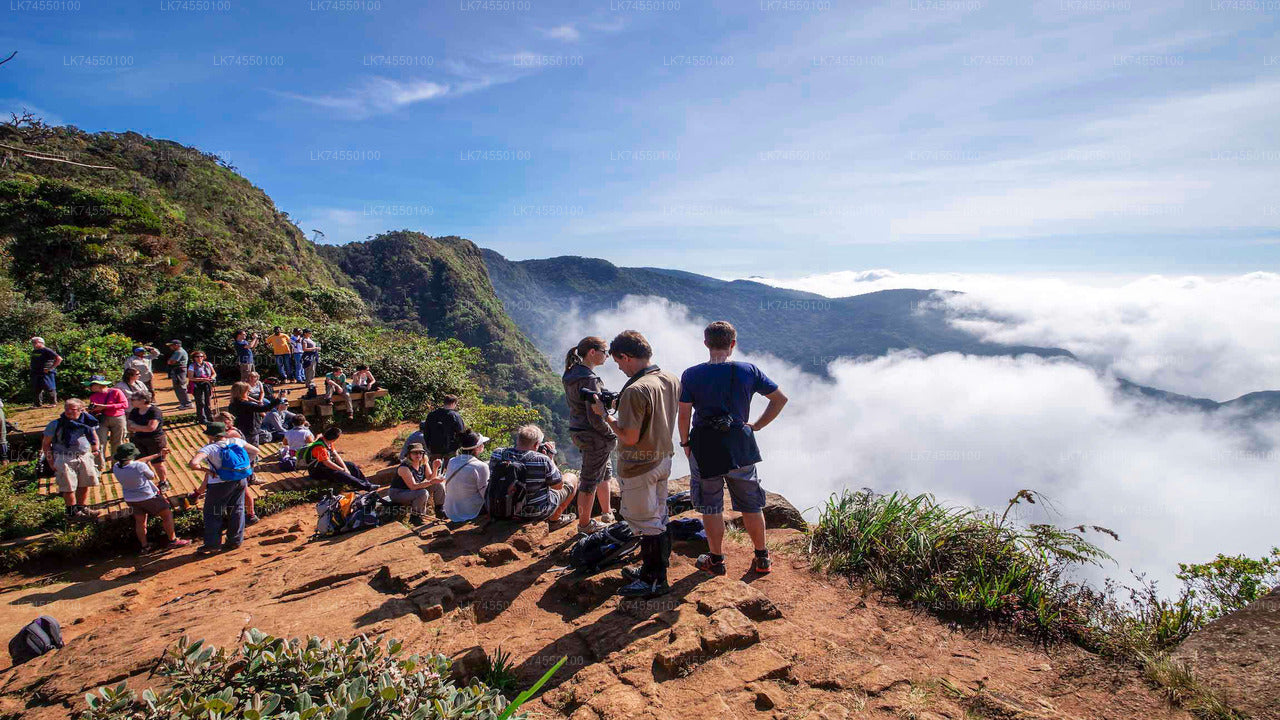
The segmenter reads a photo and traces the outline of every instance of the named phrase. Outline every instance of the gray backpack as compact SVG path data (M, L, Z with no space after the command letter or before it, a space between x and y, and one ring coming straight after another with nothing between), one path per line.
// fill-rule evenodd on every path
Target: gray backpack
M42 615L21 629L9 644L9 650L14 666L27 662L64 645L59 622L50 616Z

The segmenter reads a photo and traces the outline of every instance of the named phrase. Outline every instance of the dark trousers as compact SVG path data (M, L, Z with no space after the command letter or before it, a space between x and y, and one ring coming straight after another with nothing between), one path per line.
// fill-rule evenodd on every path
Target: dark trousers
M195 406L197 422L202 424L206 424L212 421L212 383L195 382L193 386L193 392L192 394Z
M328 482L343 483L352 485L362 490L376 490L377 486L367 480L360 469L353 462L345 461L346 472L339 471L324 465L317 464L310 469L309 474L313 478Z
M188 394L187 387L188 386L187 373L185 369L175 369L169 371L169 376L171 380L175 394L180 406L186 406L191 404L191 400Z
M244 533L246 480L232 482L216 482L208 485L203 509L204 527L204 544L206 548L218 548L222 543L223 530L226 534L225 548L242 544Z

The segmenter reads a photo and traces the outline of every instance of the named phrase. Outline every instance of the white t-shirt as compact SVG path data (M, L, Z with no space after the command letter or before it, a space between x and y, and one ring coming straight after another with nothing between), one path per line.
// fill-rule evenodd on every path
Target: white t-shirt
M314 441L315 437L309 427L295 427L288 430L284 433L286 443L290 449L296 452L300 452L304 447Z
M123 499L127 502L143 502L159 495L158 487L151 481L155 476L153 469L146 463L135 460L123 465L113 463L112 470L113 476L120 486L122 490Z
M445 513L451 521L459 522L474 519L483 511L490 470L488 464L470 454L461 454L449 460L444 476L448 478L446 485Z

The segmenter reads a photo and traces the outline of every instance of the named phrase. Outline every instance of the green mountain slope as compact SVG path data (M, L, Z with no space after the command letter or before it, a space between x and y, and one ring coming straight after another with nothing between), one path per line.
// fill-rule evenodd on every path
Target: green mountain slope
M494 402L531 404L549 419L562 413L562 387L547 362L507 314L494 291L479 248L469 241L458 237L432 237L416 232L405 230L386 233L367 241L338 246L321 246L320 251L345 274L381 322L410 333L425 333L436 338L455 338L482 351L485 361L479 370L483 394Z

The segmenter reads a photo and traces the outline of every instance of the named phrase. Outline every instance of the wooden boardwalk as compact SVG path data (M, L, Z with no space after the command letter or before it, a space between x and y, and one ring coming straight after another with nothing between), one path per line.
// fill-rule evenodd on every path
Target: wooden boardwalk
M188 463L198 450L209 442L202 427L194 422L194 413L190 410L178 411L178 403L168 378L157 374L154 383L157 404L165 415L165 428L170 454L164 463L170 487L166 494L173 505L179 506L185 496L199 487L203 480L203 473L189 469ZM263 452L255 474L258 482L250 487L250 494L256 499L272 492L305 489L314 483L303 470L281 471L278 466L279 443L267 443L259 446ZM110 473L102 473L97 487L91 490L88 502L100 521L128 515L132 512L123 500L121 488ZM8 420L38 448L38 435L47 423L57 417L63 410L60 405L56 407L8 409ZM297 412L303 404L301 396L306 387L301 382L282 386L291 390L290 407ZM346 409L341 405L318 405L315 400L307 400L307 410L327 417L332 415L332 408ZM229 384L215 387L213 404L215 408L226 408ZM364 398L355 395L354 404L357 411L369 409L376 398L387 394L384 390ZM57 494L54 478L40 478L39 491L45 494ZM78 388L68 388L79 392L59 396L87 398L88 393ZM323 418L312 426L313 432L323 428Z

